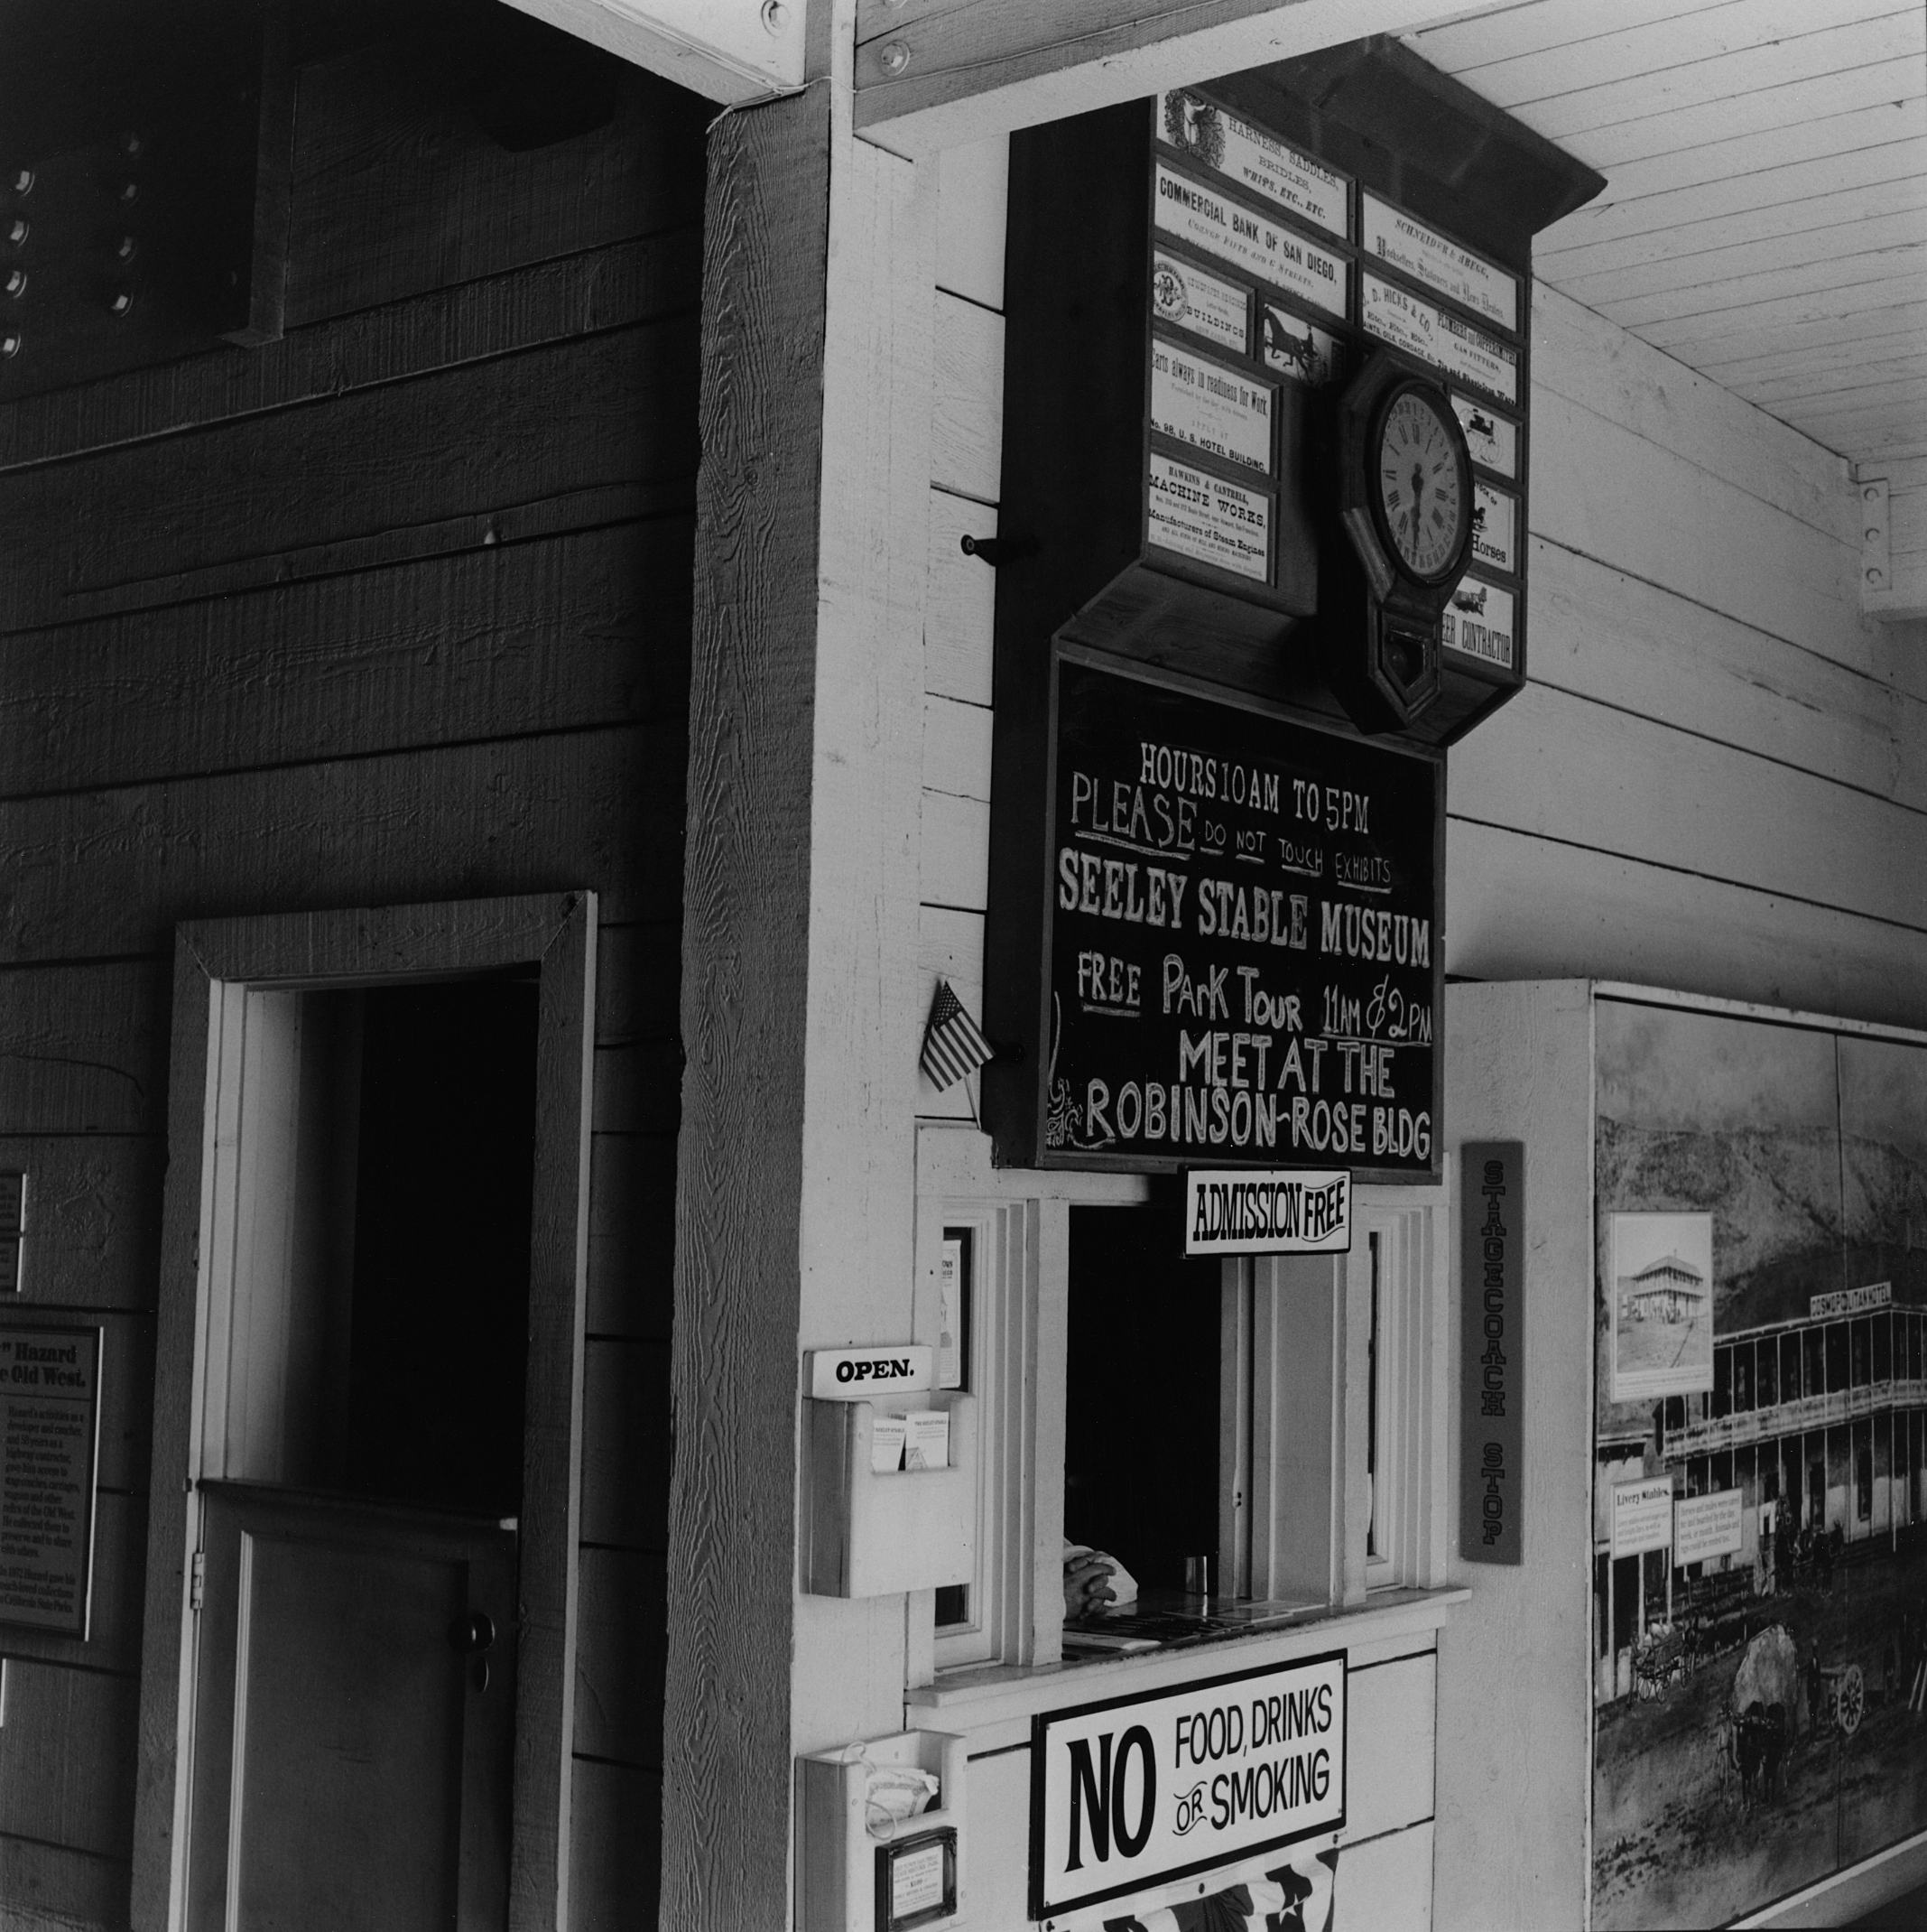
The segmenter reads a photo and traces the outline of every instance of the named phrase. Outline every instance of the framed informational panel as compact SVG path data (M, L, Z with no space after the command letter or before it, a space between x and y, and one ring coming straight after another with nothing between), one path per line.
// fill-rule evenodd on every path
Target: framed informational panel
M1023 1045L985 1082L986 1119L1003 1164L1160 1170L1180 1166L1348 1167L1356 1179L1412 1180L1437 1174L1441 1063L1432 1040L1441 994L1442 759L1359 740L1066 646L1056 655L1040 757L999 796L997 881L987 937L987 1016Z
M1593 1918L1597 1928L1726 1923L1927 1828L1927 1045L1858 1030L1602 997L1597 1003Z
M81 1638L88 1635L96 1501L102 1331L97 1327L51 1328L13 1322L0 1324L0 1624L25 1625Z

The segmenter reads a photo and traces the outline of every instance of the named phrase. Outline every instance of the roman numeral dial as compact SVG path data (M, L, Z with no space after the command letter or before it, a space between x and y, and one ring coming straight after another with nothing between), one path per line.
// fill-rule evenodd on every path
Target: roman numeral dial
M1423 390L1408 389L1395 395L1382 417L1375 457L1375 469L1385 528L1398 560L1414 577L1438 581L1459 551L1469 508L1466 487L1467 471L1460 452L1461 431L1446 408Z

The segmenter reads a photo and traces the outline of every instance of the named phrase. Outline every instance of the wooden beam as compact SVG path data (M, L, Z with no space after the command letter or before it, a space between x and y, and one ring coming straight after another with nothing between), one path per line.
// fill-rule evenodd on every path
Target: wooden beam
M507 0L511 5L712 100L734 104L801 84L804 70L806 0Z
M913 155L990 138L1019 127L1063 117L1380 33L1400 33L1495 10L1503 0L1059 0L1047 7L1024 0L859 0L855 72L855 125L859 135L895 152Z
M665 1737L674 1741L679 1773L664 1781L661 1924L696 1932L788 1924L792 1646L794 1624L796 1424L813 748L830 146L830 90L820 88L720 119L711 133L705 234L704 316L684 893L681 1033L692 1048L683 1079L676 1212L672 1381L675 1440L670 1508Z

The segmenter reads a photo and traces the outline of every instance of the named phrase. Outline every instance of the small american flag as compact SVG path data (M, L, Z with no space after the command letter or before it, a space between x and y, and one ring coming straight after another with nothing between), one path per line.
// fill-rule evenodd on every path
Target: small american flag
M947 980L939 979L920 1056L922 1070L940 1091L947 1090L995 1056L995 1050L958 999Z

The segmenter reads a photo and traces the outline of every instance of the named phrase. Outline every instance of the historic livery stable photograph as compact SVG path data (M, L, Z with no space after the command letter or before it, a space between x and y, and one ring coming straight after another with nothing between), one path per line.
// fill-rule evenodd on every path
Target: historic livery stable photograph
M1927 1922L1927 14L1893 0L0 0L0 1929L79 1932L1651 1932Z

